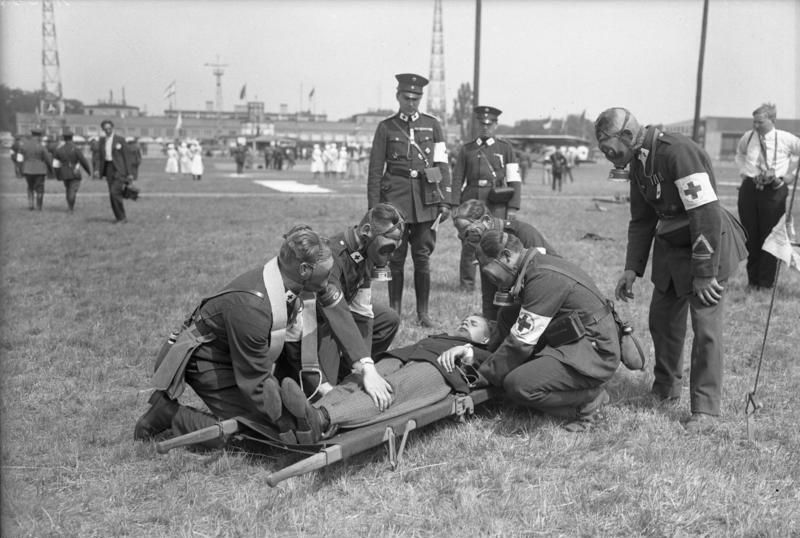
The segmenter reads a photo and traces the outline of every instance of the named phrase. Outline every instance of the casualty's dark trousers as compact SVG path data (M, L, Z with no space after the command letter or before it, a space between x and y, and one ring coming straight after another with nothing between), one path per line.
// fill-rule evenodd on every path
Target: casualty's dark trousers
M109 196L111 207L117 222L125 220L126 216L122 194L125 182L118 174L114 165L111 161L106 161L103 175L106 179L109 191Z
M725 291L718 305L704 306L694 293L678 297L672 284L666 292L654 289L649 312L649 327L653 340L655 352L654 380L652 392L662 398L680 398L683 370L683 350L687 328L686 319L689 312L694 335L691 348L690 401L692 412L719 416L723 370L723 310Z
M738 208L739 218L747 234L747 240L748 258L747 263L748 283L753 286L770 288L774 286L777 266L777 259L771 254L762 250L764 241L785 211L786 200L788 193L788 185L784 183L781 187L774 189L771 185L767 185L761 190L757 190L754 181L749 177L744 179L739 189L738 198Z

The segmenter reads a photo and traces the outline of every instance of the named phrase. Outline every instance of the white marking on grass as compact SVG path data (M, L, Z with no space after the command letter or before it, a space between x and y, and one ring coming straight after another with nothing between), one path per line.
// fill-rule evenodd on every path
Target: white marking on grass
M287 180L255 180L252 182L280 192L289 193L300 193L323 194L332 192L331 190L314 185L299 183L295 181Z

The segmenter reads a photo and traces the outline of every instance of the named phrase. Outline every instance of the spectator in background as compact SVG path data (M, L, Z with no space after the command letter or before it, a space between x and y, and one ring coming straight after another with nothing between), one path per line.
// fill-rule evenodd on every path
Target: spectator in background
M771 288L775 285L777 258L762 249L763 242L780 219L785 214L788 191L787 182L791 175L791 169L797 167L791 165L792 157L800 157L800 138L788 132L775 128L776 106L766 102L753 111L753 129L745 132L738 143L735 160L739 168L742 181L738 194L738 211L741 222L747 233L748 262L747 260L748 285L754 289Z
M265 169L269 169L272 165L274 149L272 147L270 142L264 148Z
M168 143L166 151L167 161L165 169L165 173L169 174L169 180L175 180L175 175L179 173L179 155L175 147L175 143Z
M23 139L21 135L15 135L14 140L12 144L10 152L10 156L14 166L15 176L17 178L23 178L21 162L18 162L17 155L20 154L20 149L23 143Z
M36 128L31 130L31 136L23 141L16 154L16 159L21 168L21 172L26 181L29 210L37 209L41 211L43 207L43 201L45 186L45 179L51 169L52 163L52 157L42 142L43 130Z
M318 144L314 144L312 153L311 158L311 171L315 180L319 180L320 174L325 174L325 167L323 155L323 152Z
M284 154L283 149L277 144L273 152L273 165L274 169L281 171L283 167L283 160Z
M133 137L128 137L126 140L126 148L128 152L128 160L131 173L134 181L138 179L138 172L142 159L142 151L137 139Z
M55 151L53 162L56 178L64 183L66 198L69 213L73 213L77 195L82 177L80 170L82 167L90 176L91 174L89 163L83 154L73 143L73 133L69 128L65 128L62 135L64 142Z
M296 160L296 155L294 147L286 147L285 152L286 170L293 170Z
M198 141L194 141L189 145L189 150L191 162L191 167L190 169L193 180L200 181L204 172L203 155L202 149Z
M246 145L246 139L240 136L237 140L236 145L232 148L231 152L236 164L236 174L241 176L248 156L248 149Z
M189 175L191 172L191 158L189 154L189 149L187 143L183 140L178 147L179 161L180 173L183 175Z
M576 159L576 149L573 147L569 147L566 152L566 163L565 172L569 179L570 183L574 183L574 178L572 173L572 169L575 165Z
M94 171L107 180L111 207L117 223L123 223L127 222L123 199L123 193L132 180L124 138L114 133L114 123L107 119L102 121L101 127L105 135L99 139L99 146L98 161L92 164Z
M551 154L546 153L542 161L542 185L551 185L552 181L552 167Z
M567 161L560 148L557 148L555 152L550 157L550 161L552 165L552 190L562 192L563 174L567 166Z

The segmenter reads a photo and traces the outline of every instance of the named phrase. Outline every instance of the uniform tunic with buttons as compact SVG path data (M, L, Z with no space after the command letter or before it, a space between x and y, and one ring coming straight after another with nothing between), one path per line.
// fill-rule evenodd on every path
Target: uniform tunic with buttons
M649 323L655 351L655 359L653 393L664 398L679 398L681 391L683 368L683 348L686 332L686 314L690 311L694 332L691 355L691 412L719 415L722 378L722 345L724 292L719 304L706 306L693 293L693 277L714 278L723 285L746 256L743 231L737 220L719 204L715 191L715 177L707 153L687 137L648 128L642 148L631 164L631 219L629 223L626 268L642 276L646 266L651 245L653 249L652 278L655 287L650 306Z
M368 207L372 209L378 202L390 203L402 212L407 222L414 223L434 221L438 214L438 205L451 205L451 178L444 143L443 132L438 120L433 116L419 112L410 117L399 112L383 120L377 127L371 150L368 177ZM443 178L437 188L426 181L424 169L433 166L438 167Z
M521 182L517 181L506 183L506 165L517 162L514 150L511 144L505 140L493 137L484 139L480 138L463 145L459 151L453 173L453 204L457 205L471 199L477 199L486 203L493 215L498 217L505 218L508 209L519 210L521 195ZM494 186L511 186L514 190L514 196L506 205L497 205L489 203L487 199L490 189Z

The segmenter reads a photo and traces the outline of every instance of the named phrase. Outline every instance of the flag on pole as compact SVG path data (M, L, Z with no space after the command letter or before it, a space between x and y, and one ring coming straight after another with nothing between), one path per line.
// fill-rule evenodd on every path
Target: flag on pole
M176 94L176 81L172 81L167 87L165 90L164 95L164 99L168 99Z
M548 117L545 121L542 126L545 130L548 130L552 128L552 119L549 115Z
M182 116L180 111L179 110L178 114L175 127L175 130L178 131L181 129L182 125Z
M785 220L786 218L784 213L763 243L762 250L766 251L785 263L789 267L794 269L800 271L800 252L794 247L790 241Z
M308 95L308 99L312 99L314 97L315 91L315 87L312 87L312 88Z
M240 93L240 100L244 100L246 96L246 82L242 87Z

